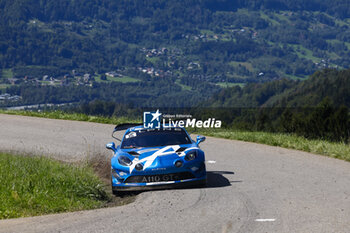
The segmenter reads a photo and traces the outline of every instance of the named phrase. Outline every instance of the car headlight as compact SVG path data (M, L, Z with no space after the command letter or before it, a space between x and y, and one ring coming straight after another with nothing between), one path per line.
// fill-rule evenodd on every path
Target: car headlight
M124 156L119 156L118 161L121 165L128 166L129 166L133 163L132 162L128 157Z
M121 179L121 178L117 172L112 168L111 171L111 175L116 178Z
M180 167L182 167L183 163L181 160L177 160L174 165L179 168Z
M122 178L128 174L122 171L118 171L112 168L111 169L111 175L116 178L119 179L124 179Z
M197 157L197 153L194 151L192 152L191 152L187 154L186 153L185 159L186 161L190 161L195 159Z
M143 170L143 165L140 163L138 163L135 167L135 169L139 171Z

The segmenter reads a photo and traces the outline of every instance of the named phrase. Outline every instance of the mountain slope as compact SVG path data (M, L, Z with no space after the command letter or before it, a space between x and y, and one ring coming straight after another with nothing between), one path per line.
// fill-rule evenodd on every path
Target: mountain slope
M350 69L339 71L331 69L327 69L315 73L308 79L304 81L279 80L261 84L249 84L243 88L236 87L225 89L212 97L209 101L209 105L215 107L313 107L319 104L324 98L328 97L335 106L347 105L345 106L350 107Z
M12 1L0 0L0 66L6 69L17 67L28 67L26 75L41 74L61 76L73 69L91 73L102 73L119 68L153 67L160 70L171 72L172 76L218 83L226 82L231 83L261 82L282 77L294 78L307 76L320 68L329 67L349 67L350 61L349 49L350 45L350 36L347 29L350 28L350 3L346 0L339 0L331 2L316 0L307 1L299 0L268 0L264 1L252 0L195 0L179 1L151 0L146 2L139 0L127 0L115 1L111 0L53 1L16 0ZM23 73L15 72L14 76L23 77ZM43 67L49 67L52 71L46 71L42 71ZM55 74L55 68L59 68L62 72ZM166 48L166 52L160 52L162 48Z
M308 80L301 82L280 94L278 94L272 97L264 104L265 106L282 107L286 106L291 107L314 106L321 102L324 98L329 97L329 98L335 106L345 105L350 108L350 69L346 70L339 71L328 69L330 70L319 71L312 75Z

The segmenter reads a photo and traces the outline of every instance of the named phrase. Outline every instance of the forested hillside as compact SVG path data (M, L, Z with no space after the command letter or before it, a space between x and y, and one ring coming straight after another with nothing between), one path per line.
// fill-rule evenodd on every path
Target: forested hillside
M345 141L349 139L350 75L350 0L325 1L321 0L191 0L178 1L156 0L143 1L139 0L40 0L0 0L0 107L50 103L54 104L73 103L76 110L90 114L104 114L109 115L128 114L131 107L139 110L143 107L215 107L208 110L204 108L192 109L196 117L216 116L224 121L224 125L251 130L279 131L299 134L306 137Z
M48 104L73 103L76 105L98 100L124 104L130 108L135 107L165 107L169 106L176 107L187 107L194 106L205 100L212 94L219 90L219 87L201 83L191 90L184 90L181 86L175 85L170 85L173 80L169 79L161 80L156 78L155 82L147 81L132 83L121 83L117 82L107 83L95 83L91 86L80 85L78 86L72 85L57 87L51 86L23 85L14 86L7 88L7 93L13 96L21 96L21 100L17 101L15 105ZM10 101L5 101L2 106L8 106L14 103ZM208 97L204 94L209 93Z
M249 84L243 88L237 87L225 89L214 95L209 101L202 105L202 107L209 106L216 108L203 110L199 114L211 114L223 120L228 125L237 129L279 132L291 133L295 133L308 138L317 138L330 140L341 141L348 143L350 135L350 117L349 113L350 101L350 69L341 71L329 69L314 73L308 80L300 81L295 81L284 79L265 83Z
M155 82L154 78L164 78L169 84L181 87L183 91L195 89L198 83L210 83L219 87L227 87L284 78L293 79L303 79L317 70L331 67L339 69L350 67L350 3L346 0L329 1L315 0L306 1L302 0L198 0L176 1L154 0L147 1L135 0L92 0L70 1L0 0L0 89L3 93L10 86L29 83L42 86L77 85L91 86L94 82L107 84L113 82L125 83L131 87L133 83L146 81ZM211 91L197 97L201 98L211 95Z
M323 99L327 97L335 107L339 107L343 105L350 107L350 69L339 71L332 69L326 69L326 70L315 72L309 79L302 81L296 81L285 79L264 83L249 84L242 88L236 87L224 89L212 97L206 104L213 107L231 107L242 108L246 107L250 108L271 107L293 108L308 107L316 107Z

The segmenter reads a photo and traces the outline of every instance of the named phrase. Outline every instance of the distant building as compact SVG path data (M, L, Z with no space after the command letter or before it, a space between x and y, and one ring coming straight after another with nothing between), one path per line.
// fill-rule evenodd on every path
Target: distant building
M14 101L12 102L18 101L22 99L22 97L17 95L11 96L10 94L6 93L1 95L0 96L0 101Z
M122 75L114 71L109 71L111 72L106 72L105 74L106 76L115 77L121 77Z
M85 74L84 74L83 78L84 82L89 82L91 79L91 75L87 73Z
M8 81L13 85L21 83L21 80L16 78L9 78Z

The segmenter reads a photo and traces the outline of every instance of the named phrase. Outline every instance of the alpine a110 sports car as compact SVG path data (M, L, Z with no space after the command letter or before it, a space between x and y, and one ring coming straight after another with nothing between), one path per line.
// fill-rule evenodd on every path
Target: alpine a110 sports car
M111 160L111 179L113 192L115 195L119 191L127 191L146 190L163 188L190 186L196 185L203 186L206 184L206 178L205 157L204 152L197 146L206 139L204 136L197 136L197 141L193 141L185 129L178 127L161 127L158 129L147 129L142 126L133 126L129 124L115 126L112 136L120 141L120 145L116 147L114 142L108 143L106 147L112 150L114 154ZM127 129L121 141L114 136L114 132Z

